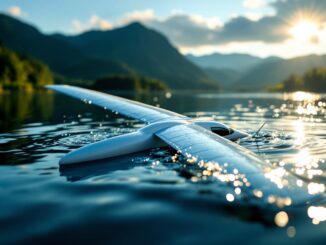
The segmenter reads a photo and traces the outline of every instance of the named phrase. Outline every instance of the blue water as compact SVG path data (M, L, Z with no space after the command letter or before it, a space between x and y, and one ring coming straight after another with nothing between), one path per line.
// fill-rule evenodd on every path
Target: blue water
M170 158L176 153L170 148L155 149L141 153L68 168L59 168L58 160L70 151L86 144L117 135L134 131L145 125L140 122L117 115L58 94L40 92L33 94L0 94L0 244L32 243L51 244L66 243L99 244L213 244L221 243L262 244L323 244L326 239L326 204L324 200L298 207L288 205L264 203L258 198L235 194L233 188L221 183L216 179L203 177L199 168L185 164L181 157L175 162ZM171 98L162 94L122 94L124 96L191 116L218 120L253 134L265 122L266 124L256 137L242 140L240 144L254 151L264 159L297 175L302 182L313 183L312 190L324 194L326 182L326 96L322 95L297 93L288 95L278 94L198 94L174 93ZM285 213L288 221L281 226L277 220ZM232 192L236 200L229 202L225 196Z

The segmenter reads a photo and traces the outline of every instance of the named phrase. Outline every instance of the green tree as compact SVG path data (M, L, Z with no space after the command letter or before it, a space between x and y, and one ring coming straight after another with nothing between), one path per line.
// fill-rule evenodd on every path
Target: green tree
M273 86L270 90L272 91L289 92L297 91L318 92L326 92L326 68L314 68L310 70L309 70L301 76L296 75L292 75L284 81Z
M52 74L47 66L40 62L27 57L21 55L7 48L0 44L0 84L2 88L7 89L25 89L38 88L44 85L53 83L53 78Z

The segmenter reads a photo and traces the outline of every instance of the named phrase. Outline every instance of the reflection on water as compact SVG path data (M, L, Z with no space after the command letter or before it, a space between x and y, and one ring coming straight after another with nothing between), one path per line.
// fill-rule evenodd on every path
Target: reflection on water
M50 92L38 92L34 93L18 92L5 92L0 94L0 132L7 132L12 129L18 128L25 122L32 121L47 122L52 113L53 105L53 94Z
M269 196L266 204L262 205L263 192L255 189L251 196L241 187L247 183L237 172L220 175L220 167L211 163L200 165L186 163L181 156L168 147L102 161L65 168L59 168L58 161L66 153L85 144L136 130L145 125L135 120L128 119L64 96L46 92L34 94L0 94L0 157L1 161L0 194L0 242L61 242L69 240L75 242L91 242L94 236L108 243L124 243L132 239L135 243L158 239L163 243L225 243L238 242L275 244L292 242L317 244L325 241L325 214L326 206L324 200L301 207L292 207L291 199ZM310 193L325 194L326 174L325 164L326 154L326 96L299 92L292 94L174 94L170 95L128 94L124 96L168 109L194 117L217 120L248 132L254 136L240 140L240 144L258 154L276 168L267 174L280 188L286 183L286 170L298 177L295 185L300 188L306 185ZM123 236L127 228L129 237ZM264 127L257 132L264 122ZM256 235L248 237L248 233Z

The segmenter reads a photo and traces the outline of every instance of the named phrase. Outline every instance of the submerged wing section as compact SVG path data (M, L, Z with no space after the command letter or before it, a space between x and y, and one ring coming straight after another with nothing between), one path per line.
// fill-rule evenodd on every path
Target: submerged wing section
M172 119L183 119L188 118L180 114L138 102L119 97L87 89L66 85L50 85L46 87L48 88L75 98L80 99L88 103L96 105L113 111L132 118L140 120L147 123L151 123L163 120Z
M296 184L297 178L287 172L283 169L279 169L268 164L264 161L258 158L255 154L239 145L223 138L199 126L193 124L179 125L157 132L156 135L183 155L185 156L189 164L197 164L205 170L209 170L205 173L223 181L234 181L232 182L239 180L237 176L241 176L242 183L239 187L244 187L254 192L260 190L259 195L267 200L269 196L284 198L290 198L291 204L305 204L313 199L313 196L307 193L305 186L299 188Z

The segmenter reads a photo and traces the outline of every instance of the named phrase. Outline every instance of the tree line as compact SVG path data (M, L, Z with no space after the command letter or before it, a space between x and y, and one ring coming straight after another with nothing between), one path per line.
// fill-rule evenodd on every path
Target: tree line
M321 67L319 68L314 68L309 70L302 75L296 75L294 74L292 75L282 82L275 85L269 90L273 91L281 91L288 92L299 91L316 92L320 93L322 92L326 92L326 67Z
M0 43L0 89L18 89L31 90L42 87L47 84L52 84L54 81L53 75L47 65L46 65L41 62L29 57L17 53L7 48Z

